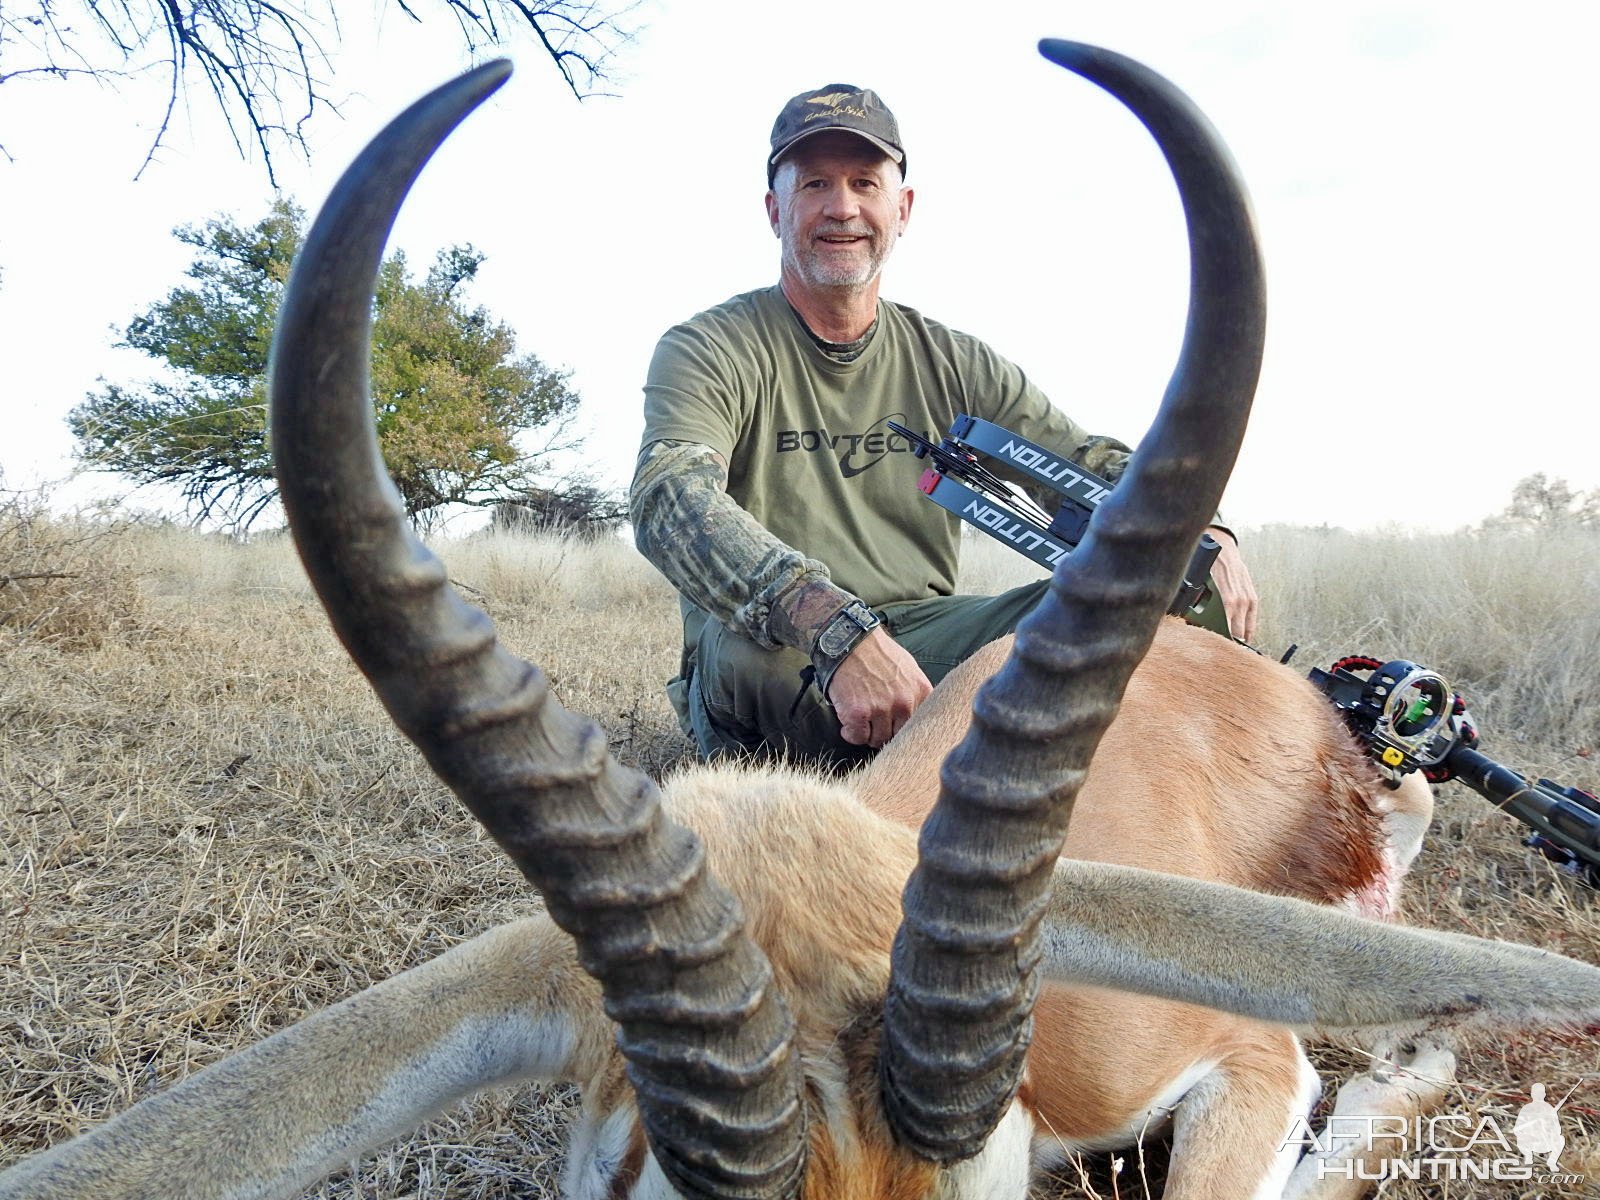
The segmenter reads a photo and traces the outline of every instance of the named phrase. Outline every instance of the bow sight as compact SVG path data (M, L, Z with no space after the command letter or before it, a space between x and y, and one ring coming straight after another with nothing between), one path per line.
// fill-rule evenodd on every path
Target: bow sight
M1533 783L1477 750L1478 732L1462 700L1437 672L1402 659L1388 662L1356 656L1337 661L1329 671L1313 670L1309 678L1341 712L1354 735L1370 749L1388 786L1397 787L1404 775L1420 769L1432 783L1455 778L1530 828L1524 843L1569 873L1600 888L1600 800L1590 793L1541 778ZM1079 544L1093 512L1113 485L1059 455L997 425L962 414L938 445L893 421L888 426L911 443L918 458L930 460L918 486L935 503L1049 569ZM1169 612L1209 628L1218 629L1223 609L1209 585L1208 573L1220 547L1206 534L1198 545ZM979 455L991 457L1061 498L1054 515L984 464Z
M1404 775L1418 769L1433 783L1455 778L1533 830L1523 842L1568 873L1600 888L1600 799L1585 791L1542 778L1532 782L1477 750L1478 731L1462 700L1436 672L1402 659L1383 663L1371 658L1355 656L1337 661L1329 671L1311 670L1309 679L1333 701L1358 739L1368 746L1389 786L1397 786Z

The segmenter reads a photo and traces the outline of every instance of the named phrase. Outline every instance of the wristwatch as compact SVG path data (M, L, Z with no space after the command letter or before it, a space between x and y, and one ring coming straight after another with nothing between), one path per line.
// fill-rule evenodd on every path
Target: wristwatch
M879 619L861 600L853 600L836 614L823 629L816 642L816 653L829 659L842 660L869 633L881 624Z

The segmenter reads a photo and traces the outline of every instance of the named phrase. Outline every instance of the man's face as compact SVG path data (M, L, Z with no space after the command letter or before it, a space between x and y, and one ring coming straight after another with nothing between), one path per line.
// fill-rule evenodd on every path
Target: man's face
M766 198L769 219L781 242L784 277L813 288L855 288L875 280L909 218L913 192L901 185L900 168L870 143L848 133L832 132L812 136L779 162L773 188Z

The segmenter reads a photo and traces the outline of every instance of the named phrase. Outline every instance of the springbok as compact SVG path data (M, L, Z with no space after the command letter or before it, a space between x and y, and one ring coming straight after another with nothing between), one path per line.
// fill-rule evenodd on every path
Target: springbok
M1276 1148L1312 1083L1287 1027L1417 1030L1477 1021L1591 1020L1600 1009L1600 969L1531 948L1406 929L1338 910L1382 911L1405 848L1386 850L1373 779L1310 687L1213 636L1156 626L1196 537L1216 506L1253 394L1263 337L1262 277L1247 203L1230 160L1204 118L1162 78L1109 52L1052 40L1044 54L1118 95L1151 129L1177 177L1192 245L1192 297L1183 351L1161 412L1116 490L989 682L998 651L953 678L865 776L837 782L779 769L713 767L684 773L665 790L610 760L601 729L561 708L538 670L497 647L489 620L455 596L438 561L411 535L372 436L367 371L371 289L389 227L411 181L450 129L507 77L506 64L486 65L420 100L372 143L343 178L308 236L282 308L272 364L272 437L284 501L304 563L340 637L396 721L545 896L549 915L502 926L309 1018L0 1175L4 1198L284 1197L474 1090L535 1079L576 1081L584 1096L563 1185L574 1199L992 1200L1025 1196L1039 1146L1094 1143L1135 1132L1139 1116L1178 1107L1170 1196L1244 1197L1280 1191L1288 1168ZM1270 698L1277 728L1306 728L1261 761L1240 750L1241 695ZM935 794L925 752L956 741ZM1209 690L1184 689L1189 671L1209 675ZM1248 888L1304 892L1322 905ZM1390 840L1415 841L1397 819Z

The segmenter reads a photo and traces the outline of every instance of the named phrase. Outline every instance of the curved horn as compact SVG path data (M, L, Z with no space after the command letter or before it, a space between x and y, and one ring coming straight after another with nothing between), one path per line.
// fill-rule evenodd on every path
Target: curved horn
M1128 58L1090 46L1048 39L1039 46L1045 57L1095 82L1123 101L1153 133L1175 176L1184 206L1191 252L1191 296L1183 348L1158 417L1077 550L1059 565L1044 600L1019 627L1011 658L977 696L971 730L943 764L941 795L922 832L919 864L904 893L904 920L894 946L881 1064L885 1108L899 1139L927 1159L948 1163L977 1153L1011 1101L1021 1074L1038 986L1038 926L1075 797L1101 735L1114 716L1129 676L1149 646L1199 534L1214 513L1239 445L1259 371L1264 335L1264 284L1249 205L1232 159L1205 117L1171 83Z
M677 1189L691 1199L792 1197L804 1170L805 1132L792 1022L761 952L744 937L738 903L709 876L696 835L663 817L652 781L611 761L602 729L560 707L540 670L498 648L490 621L449 589L443 565L415 538L382 462L373 426L368 375L372 297L386 237L406 192L428 158L459 121L509 76L510 64L496 61L465 75L414 104L372 142L342 178L306 238L280 311L270 370L272 445L281 494L302 560L341 640L374 687L392 718L546 898L552 917L576 939L583 965L600 980L656 1158Z

